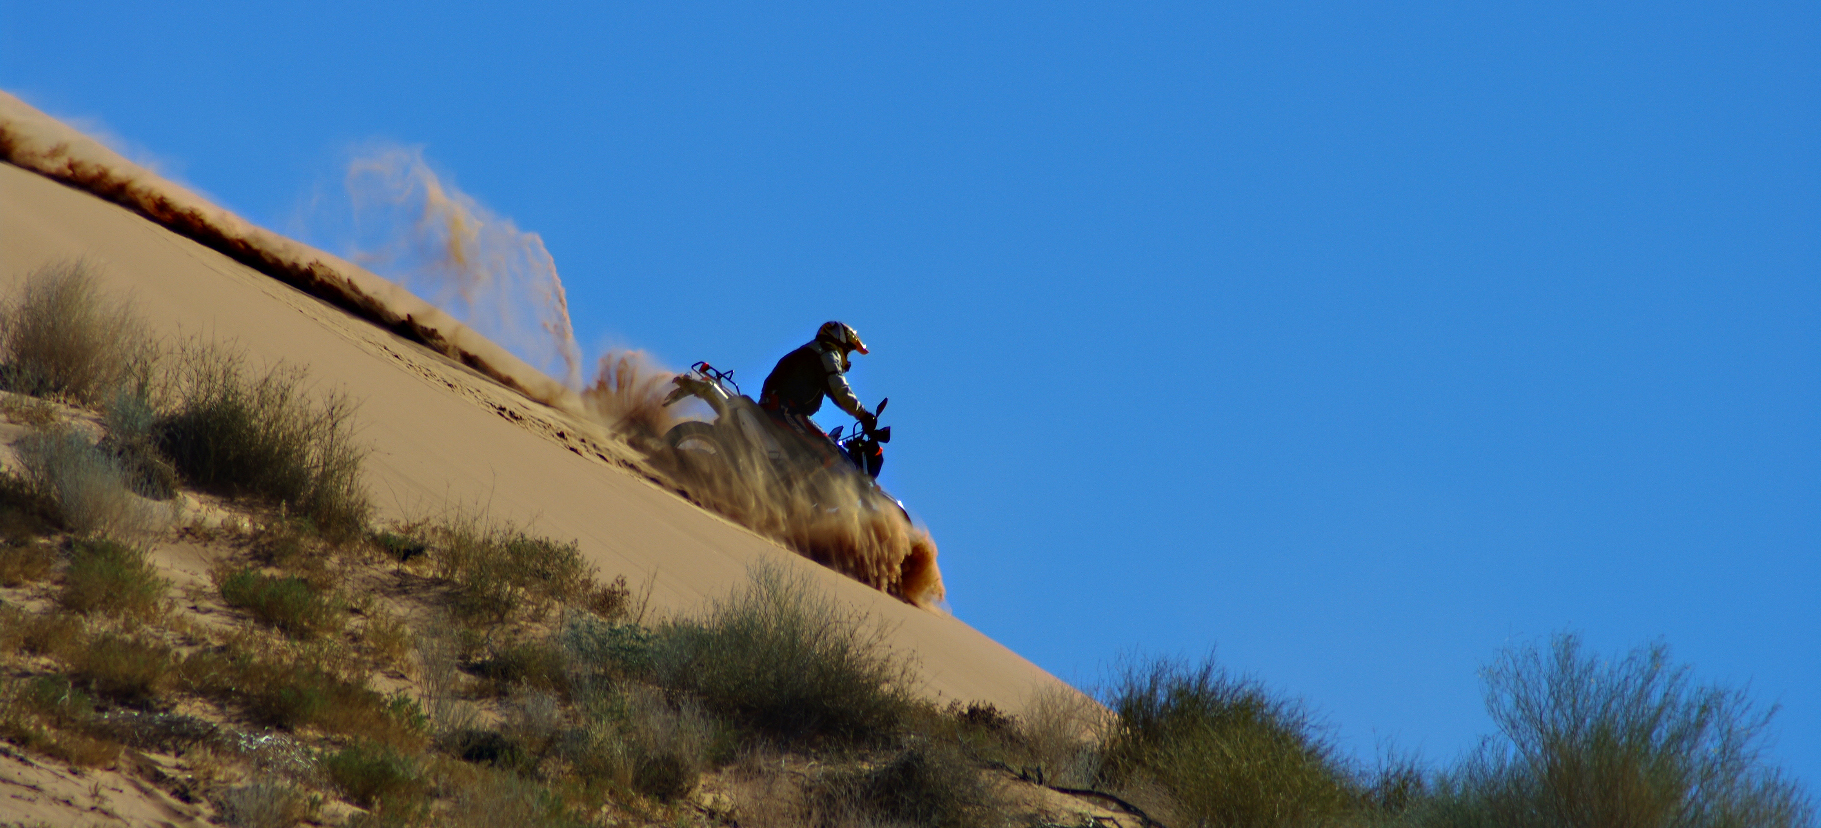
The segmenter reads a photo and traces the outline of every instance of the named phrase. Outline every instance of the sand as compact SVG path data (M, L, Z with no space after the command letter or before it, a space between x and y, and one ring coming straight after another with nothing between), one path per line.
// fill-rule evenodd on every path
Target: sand
M328 254L265 231L134 165L10 96L0 93L0 152L15 163L0 164L0 289L8 292L25 273L47 262L84 257L98 267L105 290L127 297L157 334L232 340L256 362L302 365L323 388L341 389L359 402L360 438L373 449L364 473L383 520L411 520L453 509L480 510L560 539L574 539L602 575L652 583L652 607L661 612L689 612L738 586L751 564L765 560L808 573L843 601L895 628L892 643L919 663L924 692L939 700L985 701L1016 711L1033 689L1058 683L1054 677L954 617L912 607L818 566L698 507L639 472L638 457L573 411L573 397L556 383L392 283ZM167 227L204 238L208 247Z

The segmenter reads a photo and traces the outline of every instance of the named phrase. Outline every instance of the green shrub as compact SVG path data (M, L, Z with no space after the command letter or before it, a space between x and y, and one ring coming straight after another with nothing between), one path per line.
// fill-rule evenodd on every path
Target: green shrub
M436 574L452 583L454 610L465 616L500 622L519 610L537 618L554 605L566 604L581 598L592 583L591 570L581 556L578 545L535 537L510 527L486 525L477 520L457 519L436 530Z
M1208 660L1195 669L1178 662L1159 660L1127 669L1109 695L1108 706L1117 719L1104 747L1103 781L1115 786L1155 784L1168 793L1179 819L1191 825L1281 826L1309 824L1338 816L1352 807L1358 796L1327 745L1315 736L1305 714L1295 705L1272 697L1253 681L1233 679Z
M1637 649L1621 659L1600 659L1585 653L1577 637L1563 634L1547 646L1510 650L1485 671L1488 707L1505 740L1489 743L1455 772L1445 775L1433 800L1412 811L1414 824L1441 826L1747 826L1773 828L1814 825L1814 805L1798 784L1764 763L1760 753L1771 712L1756 713L1742 692L1693 683L1688 667L1673 665L1663 644Z
M352 403L336 394L317 400L307 393L303 371L281 366L258 375L246 369L241 358L217 347L193 346L182 352L175 384L177 401L173 409L161 415L154 427L158 447L182 476L202 488L231 496L249 497L284 506L291 513L307 517L326 535L345 540L360 536L371 509L359 477L364 452L354 443Z
M72 678L97 694L130 703L144 702L155 698L173 687L178 676L178 660L172 648L158 642L112 632L104 632L87 638L69 658Z
M276 627L297 638L308 638L339 629L342 618L338 607L321 595L305 580L294 576L276 577L265 575L249 567L228 573L220 582L219 591L226 604L248 610L263 623Z
M825 816L854 815L868 817L880 824L928 826L932 828L970 828L1007 822L998 816L1005 809L999 791L984 777L981 769L950 747L931 743L914 744L877 767L858 772L839 774L823 783L814 793L814 810Z
M336 663L317 653L261 648L243 640L192 654L182 661L182 676L190 688L223 703L240 704L252 718L274 727L291 728L312 725L333 733L356 734L377 741L404 746L422 745L426 728L424 713L413 700L401 695L386 696L370 688L364 675L338 672Z
M415 761L387 746L370 742L359 742L319 757L319 765L330 782L351 801L364 808L386 810L409 807L427 791L427 783Z
M698 695L713 713L781 740L862 744L883 742L896 733L911 707L908 666L887 647L885 630L849 612L803 577L773 566L755 568L747 585L727 600L716 603L703 618L670 622L657 628L653 673L659 684Z
M150 373L156 352L148 335L128 306L103 300L90 265L78 261L49 264L26 275L16 300L0 308L0 346L5 362L0 368L0 381L10 390L36 396L60 396L79 404L94 405L105 402L119 387L141 381Z
M82 613L98 612L125 617L149 618L158 613L169 584L157 575L156 567L148 560L144 551L112 540L102 539L75 542L59 599L63 608Z

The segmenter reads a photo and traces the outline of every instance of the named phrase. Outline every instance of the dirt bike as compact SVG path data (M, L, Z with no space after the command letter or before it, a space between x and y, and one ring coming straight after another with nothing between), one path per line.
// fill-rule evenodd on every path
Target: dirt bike
M669 429L664 438L682 465L706 474L732 473L737 476L767 476L794 489L808 489L811 500L828 508L839 508L838 498L818 483L826 476L853 479L863 491L876 494L903 511L903 505L885 493L875 482L884 462L882 445L891 440L891 427L877 427L876 419L886 408L889 397L878 404L872 428L858 421L844 440L841 435L848 427L836 427L821 444L814 435L799 435L776 423L759 404L741 392L731 370L722 371L704 362L696 362L688 373L673 378L674 388L662 402L666 407L690 395L704 401L717 415L712 422L684 421Z

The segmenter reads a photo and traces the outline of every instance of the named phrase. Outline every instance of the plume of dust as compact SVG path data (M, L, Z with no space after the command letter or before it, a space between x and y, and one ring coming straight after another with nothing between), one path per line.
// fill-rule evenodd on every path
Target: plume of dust
M573 389L580 385L582 361L568 309L565 291L553 260L538 233L521 231L511 219L495 214L473 198L441 180L425 161L421 148L379 145L359 154L349 163L344 181L350 209L351 259L400 283Z

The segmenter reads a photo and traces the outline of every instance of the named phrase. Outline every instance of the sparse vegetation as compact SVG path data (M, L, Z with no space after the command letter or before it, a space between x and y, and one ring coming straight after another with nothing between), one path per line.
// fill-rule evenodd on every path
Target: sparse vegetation
M339 629L343 617L334 602L321 594L304 579L294 576L270 576L249 568L240 568L222 574L217 588L226 604L248 610L263 623L276 627L295 637L309 638Z
M280 366L261 373L248 369L241 357L218 346L191 343L177 357L176 404L155 423L157 446L183 477L202 489L269 502L314 522L316 528L332 538L350 540L364 534L370 507L358 476L363 453L353 439L353 404L343 396L331 394L319 400L311 398L302 370Z
M1505 655L1487 671L1490 705L1503 737L1450 770L1430 771L1404 759L1367 773L1335 755L1300 707L1206 663L1145 662L1122 673L1100 704L1061 689L1036 695L1015 715L980 701L933 705L915 694L911 665L888 646L890 632L783 567L757 567L747 585L700 613L651 621L624 576L601 583L578 547L473 515L377 530L369 524L348 400L314 396L297 369L252 370L226 349L191 344L166 363L128 311L99 297L91 271L78 263L34 272L18 300L0 309L0 416L33 430L16 444L25 472L0 474L0 739L63 763L139 774L190 801L211 801L226 824L256 828L343 819L321 807L337 797L361 808L345 825L539 825L954 826L1043 825L1011 791L1038 784L1121 807L1123 824L1189 826L1765 826L1813 826L1813 801L1759 755L1769 719L1737 692L1698 684L1657 645L1605 663L1587 656L1572 637ZM150 555L182 484L231 497L235 523L178 530L219 557L213 590L169 583ZM151 750L193 752L195 779L178 782L143 764ZM590 400L650 398L649 384L617 380Z
M452 608L461 615L498 622L519 611L538 619L552 607L574 603L586 596L593 576L576 545L532 536L511 526L488 524L478 518L460 516L429 530L436 573L452 584Z
M147 618L158 612L168 585L147 558L144 550L115 541L102 539L74 542L59 601L66 609L81 613L97 612L126 617Z
M1184 825L1300 826L1335 818L1346 812L1356 797L1347 774L1310 725L1306 715L1294 704L1272 697L1258 683L1230 677L1209 660L1197 667L1161 660L1128 668L1111 691L1108 705L1117 721L1105 744L1103 778L1114 787L1142 788L1151 783L1168 793L1169 807Z
M847 610L802 577L777 567L755 568L748 584L729 598L715 604L703 618L672 621L656 628L652 669L658 683L694 694L714 713L773 738L789 742L864 745L885 742L900 728L912 706L909 665L886 646L887 630Z

